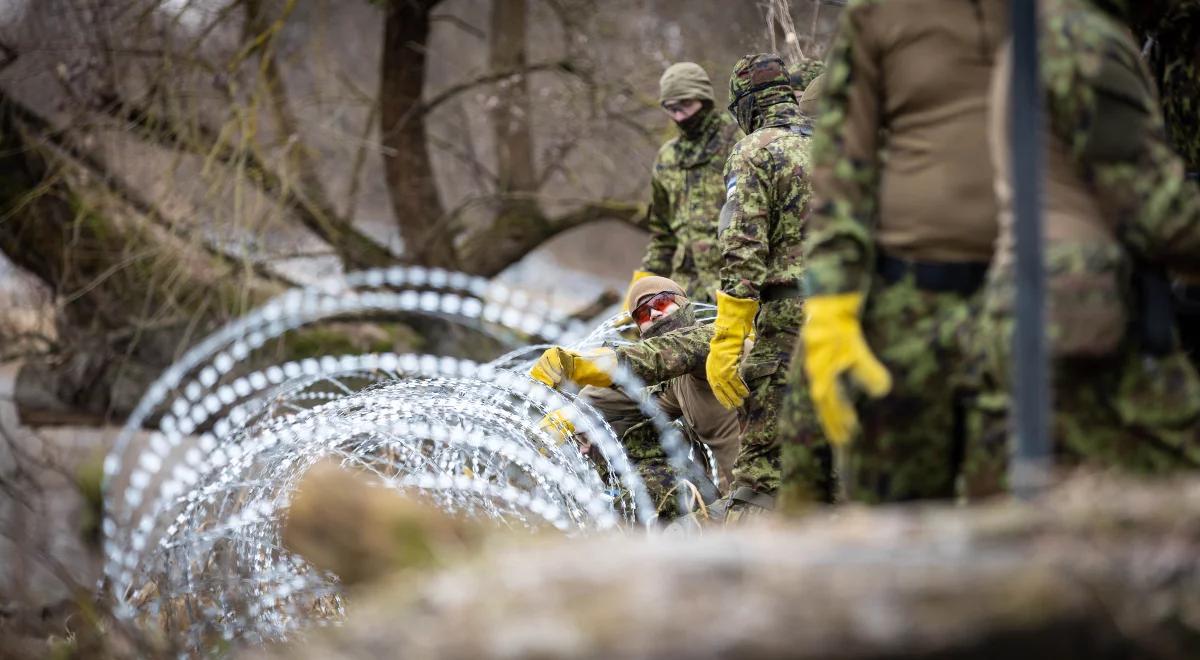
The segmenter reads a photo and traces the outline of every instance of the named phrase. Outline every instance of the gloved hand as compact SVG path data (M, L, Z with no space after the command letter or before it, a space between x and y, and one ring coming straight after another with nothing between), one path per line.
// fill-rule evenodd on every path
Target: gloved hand
M804 348L804 367L815 411L829 441L836 446L847 443L858 426L858 419L852 403L843 391L838 378L847 372L854 382L875 399L886 395L891 389L891 377L885 366L874 356L864 339L859 316L863 296L859 292L809 297L805 302L806 320L801 329L801 338Z
M714 333L709 345L709 351L706 361L706 375L709 385L718 401L728 410L740 406L749 392L738 371L744 342L753 332L753 322L759 307L758 301L733 297L723 292L717 292L717 316L714 322Z
M538 425L539 430L545 433L554 440L556 444L561 444L567 440L572 435L576 434L576 428L564 412L565 409L559 409L546 414L540 421Z
M595 348L582 353L560 347L553 347L545 351L528 373L531 377L552 388L556 388L566 381L572 381L581 386L609 387L612 383L610 374L616 367L616 352L608 348Z
M632 275L630 282L626 289L626 294L624 297L622 304L622 311L628 313L629 309L628 293L633 284L639 280L653 275L653 273L640 270L635 270Z

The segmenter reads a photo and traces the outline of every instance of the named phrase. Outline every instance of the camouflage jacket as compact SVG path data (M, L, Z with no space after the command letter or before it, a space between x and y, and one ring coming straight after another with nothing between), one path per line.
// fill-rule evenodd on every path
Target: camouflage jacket
M662 146L654 162L652 177L652 196L647 222L651 237L642 265L642 270L673 279L683 287L691 299L701 302L713 302L717 288L720 256L717 246L717 223L724 196L721 172L730 151L741 134L737 126L727 114L714 109L710 111L702 126L700 137L692 140L681 134Z
M764 108L760 126L737 143L725 167L726 207L723 212L728 218L728 226L721 231L720 244L723 263L721 270L721 290L734 297L759 300L765 286L796 286L804 270L801 252L809 206L810 190L808 175L810 129L794 103L780 103Z
M1185 167L1167 139L1153 82L1127 27L1084 0L1044 0L1042 79L1050 129L1089 185L1121 243L1138 258L1156 264L1185 266L1200 257L1200 189L1185 180Z
M713 329L712 323L700 323L695 325L630 344L619 346L616 350L619 362L630 369L636 376L650 386L681 376L694 373L703 376Z
M1187 0L1163 21L1160 28L1147 36L1151 40L1148 52L1148 61L1161 94L1161 103L1168 137L1178 153L1182 156L1189 171L1194 174L1200 172L1200 0Z
M1040 75L1045 111L1046 155L1042 203L1050 350L1056 357L1091 357L1111 355L1123 346L1136 313L1131 276L1135 263L1168 268L1184 267L1200 259L1200 189L1185 179L1184 165L1167 140L1154 84L1127 25L1087 0L1043 0ZM991 316L1011 316L1015 297L1013 217L1008 177L998 177L1000 233L984 303ZM993 154L998 172L1008 171L1008 124L1000 119L993 122ZM1008 107L1011 56L1007 53L995 73L993 107Z
M826 65L822 102L812 147L812 186L818 202L813 210L806 247L805 292L816 295L868 290L878 248L903 259L940 262L988 262L997 230L993 176L987 156L988 89L996 51L1008 34L1008 1L997 0L851 0L843 11Z

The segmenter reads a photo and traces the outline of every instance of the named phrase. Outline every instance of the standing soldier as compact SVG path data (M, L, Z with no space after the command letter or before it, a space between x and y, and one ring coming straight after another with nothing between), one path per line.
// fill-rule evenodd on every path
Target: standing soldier
M1089 461L1148 473L1180 466L1200 467L1200 378L1173 340L1170 316L1156 312L1156 301L1135 283L1150 271L1195 265L1200 258L1200 190L1186 178L1183 164L1167 140L1153 85L1128 28L1174 4L1168 0L1043 0L1040 80L1044 97L1046 166L1042 211L1049 322L1048 332L1055 410L1055 450L1063 461ZM1008 128L1005 113L996 113L991 133L1001 207L1001 235L985 294L980 336L988 380L1002 396L1013 389L1010 364L1015 288L1011 194L1008 182ZM1005 421L1001 415L982 433L976 455L996 458L989 468L967 476L999 484L1004 473ZM993 108L1007 108L1010 60L995 73Z
M801 336L802 369L792 369L793 388L805 382L824 435L800 419L784 440L785 491L819 497L825 485L810 483L815 456L832 445L839 486L845 498L871 502L953 496L964 407L958 383L965 349L962 340L994 247L996 211L992 172L986 158L988 85L996 51L1007 35L1006 0L849 0L824 73L824 98L813 143L813 186L816 203L805 248L806 321ZM878 400L864 401L843 387L851 383ZM799 417L789 406L785 417Z
M1146 17L1147 23L1137 27L1146 44L1145 52L1154 78L1159 88L1167 135L1171 143L1183 159L1190 181L1200 181L1200 0L1182 0L1158 14ZM1176 312L1181 339L1194 364L1200 365L1200 265L1194 265L1191 269L1175 272Z
M661 147L654 163L652 177L652 198L648 213L648 226L651 238L640 270L634 273L633 282L647 275L659 275L671 278L682 286L692 301L711 303L718 286L720 255L717 246L717 222L724 196L722 169L731 149L741 135L736 125L725 113L714 111L714 95L707 73L697 63L684 62L671 65L660 79L660 103L679 129L679 134Z
M797 284L803 270L801 247L810 194L808 179L808 127L801 117L785 66L776 54L746 55L736 63L730 81L730 109L746 136L736 144L725 168L726 197L720 243L723 262L716 317L706 363L707 379L719 402L729 409L745 403L740 453L734 467L734 489L727 503L728 521L755 510L772 508L779 481L779 447L774 428L783 391L787 366L801 320L802 302ZM758 336L747 356L743 356L745 341L754 332Z

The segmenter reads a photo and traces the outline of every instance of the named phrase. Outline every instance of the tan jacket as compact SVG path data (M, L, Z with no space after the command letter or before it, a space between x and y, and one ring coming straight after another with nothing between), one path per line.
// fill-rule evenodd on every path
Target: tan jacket
M657 402L668 417L682 418L714 455L720 477L718 485L722 493L728 492L732 477L732 471L740 446L740 427L736 410L727 410L717 401L705 380L694 374L688 374L669 380ZM597 388L588 386L581 391L581 396L597 409L617 434L621 435L635 424L644 419L633 400L617 389L609 388Z
M836 170L816 171L822 179L816 189L823 200L849 200L856 205L858 195L874 196L878 215L875 235L878 246L891 255L914 260L987 262L992 256L996 231L996 207L992 189L993 171L988 157L987 132L988 86L996 52L1008 35L1008 3L1004 0L883 0L852 5L843 18L847 53L835 53L826 75L837 81L840 66L848 66L844 120L833 133L840 162L851 168L863 164L880 168L878 187L863 186L838 176ZM844 93L830 86L827 94ZM863 210L873 205L863 201Z
M1112 215L1105 213L1094 190L1085 182L1063 139L1050 130L1049 118L1044 114L1040 138L1044 147L1042 185L1042 229L1047 276L1048 347L1052 356L1084 358L1108 355L1115 351L1124 337L1129 313L1123 302L1125 285L1121 274L1127 267L1125 254L1117 238ZM999 208L999 234L993 266L1004 282L1014 278L1015 246L1009 119L1011 63L1011 43L1002 50L991 88L992 111L989 126L989 140L996 173L995 187ZM1004 287L1003 295L989 294L988 307L1003 314L1015 314L1014 287Z
M1044 243L1049 247L1067 243L1117 247L1118 243L1112 218L1106 217L1094 192L1083 179L1070 157L1067 146L1062 139L1048 130L1047 117L1043 114L1043 127L1039 138L1045 146L1042 185L1042 219ZM1009 113L1011 66L1011 43L1002 49L991 87L991 112L988 135L995 173L995 187L999 210L999 235L994 263L1001 269L1011 268L1014 259L1013 194L1011 183Z

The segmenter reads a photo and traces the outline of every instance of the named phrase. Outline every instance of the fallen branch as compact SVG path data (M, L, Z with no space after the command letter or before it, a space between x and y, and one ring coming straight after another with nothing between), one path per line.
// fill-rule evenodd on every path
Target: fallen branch
M299 647L277 650L270 658L368 658L378 649L404 649L405 657L533 658L673 657L897 659L1088 657L1192 658L1200 639L1200 478L1151 483L1081 477L1029 504L1005 501L975 507L913 506L884 509L843 508L814 515L803 522L718 530L691 537L630 534L570 541L510 539L506 547L486 549L469 563L412 581L386 582L351 601L351 616L345 627L325 630Z

